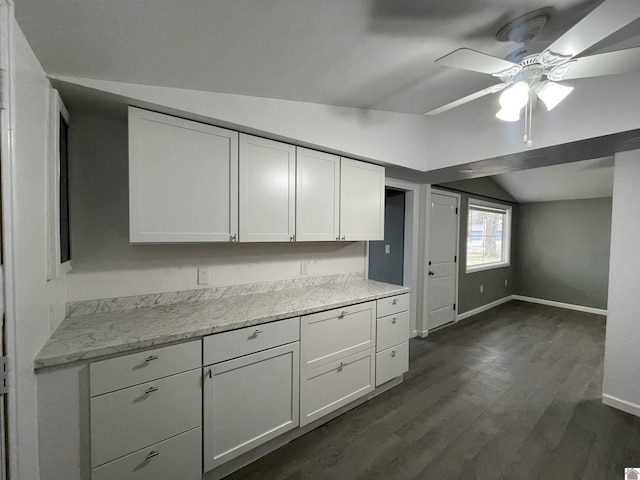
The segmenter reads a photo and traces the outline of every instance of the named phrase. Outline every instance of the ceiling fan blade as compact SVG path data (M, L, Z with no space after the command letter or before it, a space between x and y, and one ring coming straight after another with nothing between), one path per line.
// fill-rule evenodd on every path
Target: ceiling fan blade
M423 115L432 116L437 115L444 112L457 107L464 104L482 97L489 94L496 93L504 89L508 85L505 83L500 83L502 84L497 84L462 98L438 108L437 108L426 113Z
M546 49L541 53L539 61L546 66L552 66L563 62L575 56L634 21L640 17L640 0L606 0L596 8Z
M636 71L640 71L640 47L636 47L623 50L583 57L569 61L554 68L547 77L551 80L558 81L618 74Z
M436 60L434 63L441 65L462 69L493 75L494 74L501 73L513 69L517 69L512 73L516 73L520 70L520 66L511 62L476 51L466 48L460 48Z

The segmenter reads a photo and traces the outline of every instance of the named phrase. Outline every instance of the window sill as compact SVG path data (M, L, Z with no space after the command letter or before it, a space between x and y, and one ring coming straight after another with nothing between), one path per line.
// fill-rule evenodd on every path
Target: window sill
M465 268L465 273L469 274L470 273L474 273L482 271L495 269L500 268L510 267L510 262L501 262L499 263L495 263L470 267Z

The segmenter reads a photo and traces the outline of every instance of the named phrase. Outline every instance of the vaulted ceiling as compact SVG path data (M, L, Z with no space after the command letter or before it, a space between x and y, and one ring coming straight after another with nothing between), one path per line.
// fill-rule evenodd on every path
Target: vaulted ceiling
M505 23L524 13L553 4L555 13L535 44L541 51L603 0L490 0L269 0L82 0L16 0L16 15L18 22L47 73L54 74L275 98L419 114L495 83L492 77L434 65L433 61L451 51L464 46L502 57L517 48L517 44L496 42L495 33ZM594 50L623 41L626 46L640 45L637 23Z

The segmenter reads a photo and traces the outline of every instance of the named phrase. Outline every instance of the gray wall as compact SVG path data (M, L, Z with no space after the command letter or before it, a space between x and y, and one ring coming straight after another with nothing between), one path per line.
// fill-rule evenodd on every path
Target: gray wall
M516 207L517 227L514 231L514 242L518 247L514 261L517 266L516 293L520 295L603 309L607 308L612 203L611 198L590 199L522 204ZM628 239L633 243L637 239Z
M405 201L406 193L388 188L386 189L385 208L384 241L369 241L369 278L375 280L398 285L403 285L404 243ZM385 245L390 246L390 253L385 253Z

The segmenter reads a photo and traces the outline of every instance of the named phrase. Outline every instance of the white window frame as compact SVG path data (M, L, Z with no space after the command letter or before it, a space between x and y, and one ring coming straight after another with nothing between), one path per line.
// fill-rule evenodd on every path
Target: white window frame
M54 280L72 271L72 264L71 260L61 263L60 221L60 144L59 140L60 118L61 114L69 126L69 115L57 90L50 88L49 115L49 149L47 159L47 203L46 207L47 235L47 280Z
M465 273L471 273L499 268L509 267L511 254L511 235L512 213L512 206L508 205L485 201L473 198L469 198L467 207L467 227L465 249ZM484 207L505 212L505 220L502 231L503 239L502 238L503 261L486 264L470 266L468 264L468 241L470 217L472 206Z

